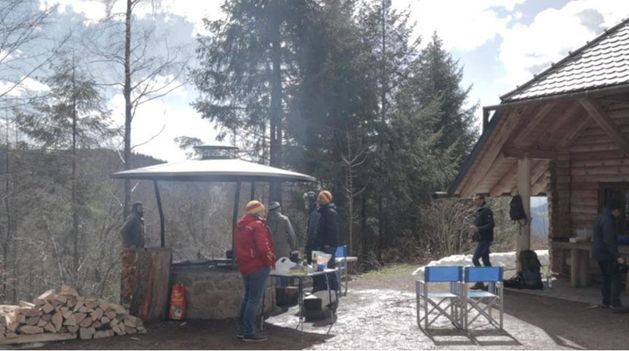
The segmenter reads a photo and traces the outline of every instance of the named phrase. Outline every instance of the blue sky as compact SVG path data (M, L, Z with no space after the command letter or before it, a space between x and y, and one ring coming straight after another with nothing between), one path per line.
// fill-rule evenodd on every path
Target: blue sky
M400 9L409 8L417 25L415 34L428 39L435 30L443 40L446 47L464 68L464 86L471 86L469 104L479 103L483 106L499 104L499 97L532 78L533 74L542 70L601 33L603 29L613 26L629 15L629 1L601 0L393 0L393 6ZM138 111L133 124L132 143L138 145L135 150L162 159L173 161L184 159L185 155L173 142L174 138L182 135L198 137L207 142L212 142L215 134L213 127L189 105L198 95L192 86L184 85L167 97L144 104ZM181 46L182 52L193 54L196 34L204 32L201 21L204 17L215 19L220 17L220 0L161 0L158 7L148 6L138 7L137 13L142 22L158 21L157 27L168 37L170 42ZM58 12L51 25L59 31L72 23L76 26L90 27L105 16L104 0L33 0L42 8L58 4ZM120 124L123 120L123 100L120 92L113 91L109 97L114 119ZM32 89L46 90L38 83L29 79L26 84ZM123 10L125 0L118 0L113 7L114 12Z

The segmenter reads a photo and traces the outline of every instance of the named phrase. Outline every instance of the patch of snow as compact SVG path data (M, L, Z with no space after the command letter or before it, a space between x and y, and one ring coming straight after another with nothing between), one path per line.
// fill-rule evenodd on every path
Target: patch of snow
M473 255L469 254L467 255L453 255L429 262L427 265L419 267L411 274L419 279L423 278L424 270L426 266L472 266L472 259ZM516 254L515 250L510 252L498 252L490 254L490 261L493 266L502 266L505 272L510 271L515 271L516 267ZM539 260L543 267L549 265L549 258L548 250L535 250Z

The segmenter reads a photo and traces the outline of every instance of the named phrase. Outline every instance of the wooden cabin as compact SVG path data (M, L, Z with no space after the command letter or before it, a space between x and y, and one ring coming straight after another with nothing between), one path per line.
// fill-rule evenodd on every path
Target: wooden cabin
M517 192L522 196L526 211L530 214L530 196L547 195L549 207L549 243L552 271L569 277L574 287L588 285L593 277L598 276L597 264L590 258L589 241L571 243L569 239L579 232L590 233L595 217L612 195L624 201L622 224L624 235L629 233L629 21L625 20L537 75L531 80L501 97L501 104L484 108L483 133L449 189L450 194L467 197L477 193L485 193L491 196L510 196ZM517 242L518 251L530 247L530 225L523 226ZM629 248L622 247L620 252L629 257Z

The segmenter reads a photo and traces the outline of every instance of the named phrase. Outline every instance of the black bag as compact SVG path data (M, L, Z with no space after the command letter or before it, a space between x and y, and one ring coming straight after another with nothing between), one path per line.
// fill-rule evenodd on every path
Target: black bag
M518 258L521 270L519 274L521 277L521 288L526 289L543 289L543 285L541 273L541 264L539 260L535 251L529 250L522 250L519 254Z
M510 204L510 208L509 212L511 220L517 221L524 220L524 226L528 222L528 218L523 205L522 199L519 195L515 195L511 200Z

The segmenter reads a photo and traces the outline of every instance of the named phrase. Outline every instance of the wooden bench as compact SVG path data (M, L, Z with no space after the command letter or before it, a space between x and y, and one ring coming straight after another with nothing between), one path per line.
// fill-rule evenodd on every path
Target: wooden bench
M563 242L552 242L551 248L556 249L565 249L570 250L570 281L571 287L585 287L591 285L590 267L591 249L591 242L579 242L575 243ZM619 246L619 252L621 257L624 257L627 262L629 262L629 246ZM629 294L629 284L625 283L625 292ZM626 282L629 282L629 271L626 276Z

